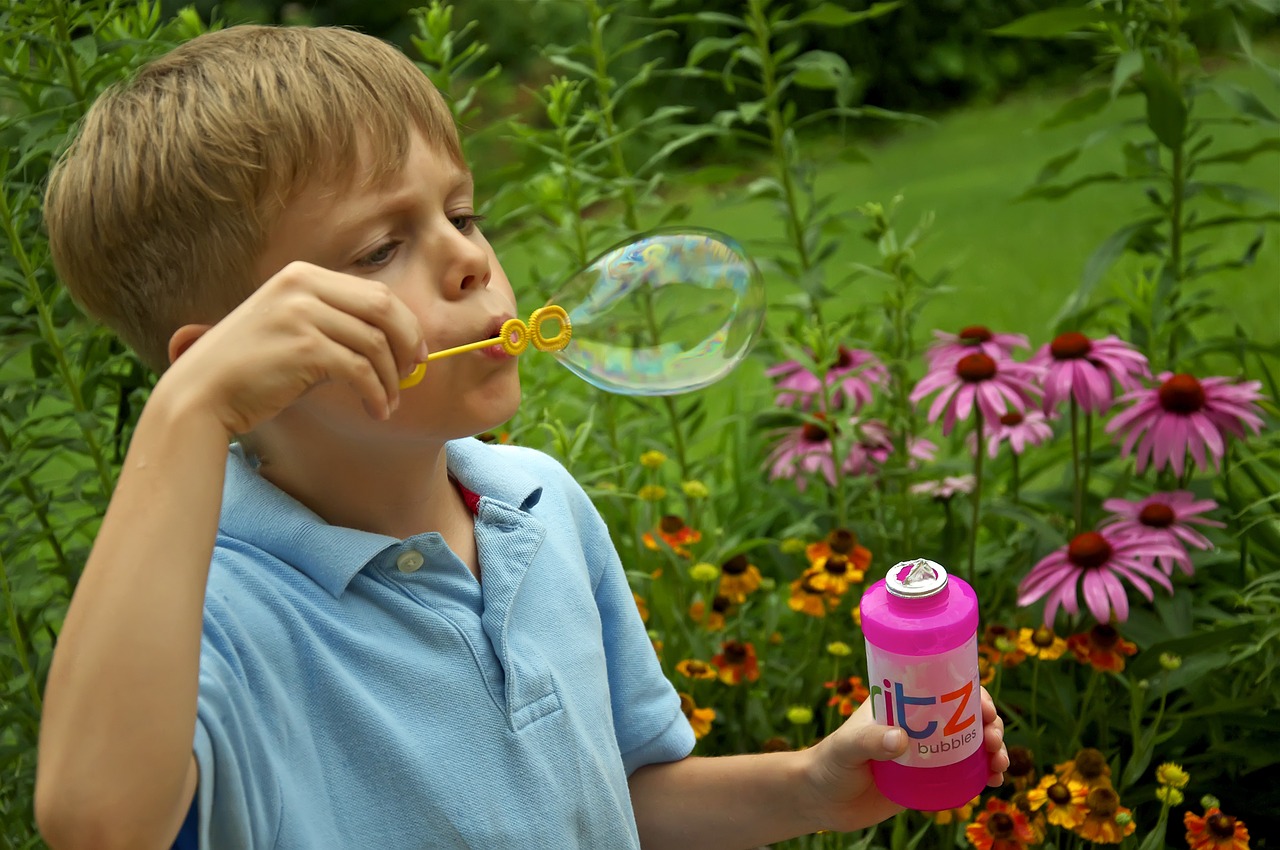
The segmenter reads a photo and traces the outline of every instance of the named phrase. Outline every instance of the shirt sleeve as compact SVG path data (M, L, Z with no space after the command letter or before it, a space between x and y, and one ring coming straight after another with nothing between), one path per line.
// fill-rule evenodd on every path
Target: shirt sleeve
M229 637L236 618L215 600L207 597L202 642L194 750L200 775L194 804L198 807L196 830L200 849L209 850L232 847L273 847L282 801L268 754L274 749L266 745L261 711L255 711L243 669L244 660Z
M572 485L578 502L575 511L582 532L584 553L595 583L594 593L602 624L615 733L628 776L646 764L679 760L691 754L695 741L693 731L681 708L678 693L665 675L643 622L618 554L603 519L575 481Z

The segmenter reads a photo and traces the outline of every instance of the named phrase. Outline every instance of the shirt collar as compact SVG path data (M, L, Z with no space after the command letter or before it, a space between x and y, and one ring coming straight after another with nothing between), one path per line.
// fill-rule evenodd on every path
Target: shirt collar
M254 546L299 570L334 596L339 598L356 574L383 552L399 546L404 542L394 537L330 524L259 475L255 465L238 443L229 450L219 532ZM540 483L513 465L511 457L503 457L504 451L471 438L447 443L447 464L452 475L465 487L481 497L527 513L541 497ZM422 536L439 536L433 532Z

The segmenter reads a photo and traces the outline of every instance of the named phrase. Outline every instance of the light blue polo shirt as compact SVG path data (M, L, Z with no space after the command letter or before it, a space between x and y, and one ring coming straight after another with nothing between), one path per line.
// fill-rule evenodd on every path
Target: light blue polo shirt
M481 496L474 527L483 577L479 583L435 532L403 540L329 525L258 475L236 447L229 454L222 516L206 595L195 747L200 773L198 794L200 847L221 850L363 848L591 848L597 850L639 847L626 777L641 765L684 758L693 748L694 736L656 659L606 527L585 494L563 467L543 453L467 439L448 444L448 468L463 486Z

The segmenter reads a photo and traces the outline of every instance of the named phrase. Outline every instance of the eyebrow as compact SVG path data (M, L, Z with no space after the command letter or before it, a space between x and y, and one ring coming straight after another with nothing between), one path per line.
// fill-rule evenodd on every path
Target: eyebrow
M362 231L381 221L392 217L409 204L415 193L410 187L392 194L380 197L372 209L355 216L338 219L334 226L336 237L351 232ZM449 184L445 197L452 197L462 191L470 195L474 193L474 176L470 170L461 168L451 163L449 171L442 175Z

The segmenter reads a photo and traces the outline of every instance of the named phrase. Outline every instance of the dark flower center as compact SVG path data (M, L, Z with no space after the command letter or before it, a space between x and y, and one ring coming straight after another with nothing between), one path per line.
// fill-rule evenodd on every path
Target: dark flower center
M1115 791L1109 788L1096 788L1089 792L1087 799L1087 804L1092 815L1097 818L1107 818L1114 814L1119 808L1119 798Z
M1101 751L1094 748L1082 748L1074 758L1076 771L1087 781L1092 781L1104 775L1107 767L1105 758ZM1099 790L1109 790L1107 789L1095 789Z
M1099 567L1107 563L1110 559L1113 553L1112 547L1100 533L1091 531L1078 535L1070 542L1067 553L1068 559L1071 563L1083 569L1091 569Z
M802 426L801 435L802 440L809 443L822 443L827 442L830 438L831 430L830 426L826 423L824 414L819 413L813 415L821 422L807 422Z
M1196 378L1188 374L1175 374L1165 381L1158 390L1158 397L1162 407L1167 412L1183 414L1194 413L1204 407L1206 398L1203 387Z
M1218 839L1228 839L1234 837L1236 818L1218 812L1206 819L1206 825L1211 833Z
M838 350L837 360L832 368L848 368L853 364L852 352L847 348L841 345Z
M1140 522L1144 525L1156 528L1167 528L1175 522L1177 514L1168 506L1161 503L1151 503L1144 507L1139 515Z
M1006 772L1011 776L1018 777L1030 775L1035 767L1032 751L1025 746L1008 746L1009 766Z
M1115 646L1119 639L1119 632L1113 627L1106 624L1097 624L1090 631L1090 641L1096 647L1103 649L1108 650Z
M687 666L689 673L696 676L707 672L709 668L705 663L697 660L691 660Z
M722 648L724 657L727 664L734 666L744 663L748 658L748 652L746 646L740 642L736 641L731 641L724 644Z
M846 555L852 552L857 542L857 536L847 529L841 528L836 528L828 534L827 541L829 548L834 552L844 555Z
M682 530L686 527L682 518L676 515L664 515L660 521L660 531L667 534L674 534Z
M740 554L734 556L726 561L722 565L722 571L726 574L735 576L745 573L749 565L749 561L745 555Z
M713 599L712 606L712 610L717 613L724 614L730 610L732 602L729 597L717 594Z
M994 839L1006 841L1013 837L1015 829L1015 822L1013 817L1005 812L996 812L991 815L987 823L987 831Z
M844 575L847 571L849 562L847 558L842 555L834 553L827 558L823 566L824 570L828 573L839 576Z
M995 360L989 356L980 352L967 355L962 358L956 363L955 372L964 382L975 383L990 380L997 374L997 368Z
M836 692L842 696L846 696L852 694L854 690L854 686L851 680L846 680L839 683L836 688Z
M1091 350L1091 340L1083 334L1078 332L1068 332L1055 337L1050 346L1050 351L1054 358L1059 360L1078 359L1085 358Z
M1048 788L1046 792L1046 797L1057 806L1064 806L1070 802L1072 794L1070 788L1064 782L1058 782Z
M993 338L993 334L987 327L979 325L963 327L958 334L959 339L962 343L975 346L989 341Z
M1054 632L1050 629L1044 626L1039 626L1031 633L1031 640L1032 644L1043 649L1053 646L1055 638Z
M1011 411L1002 415L999 420L1001 424L1007 427L1014 427L1023 423L1025 419L1024 415L1017 411Z

